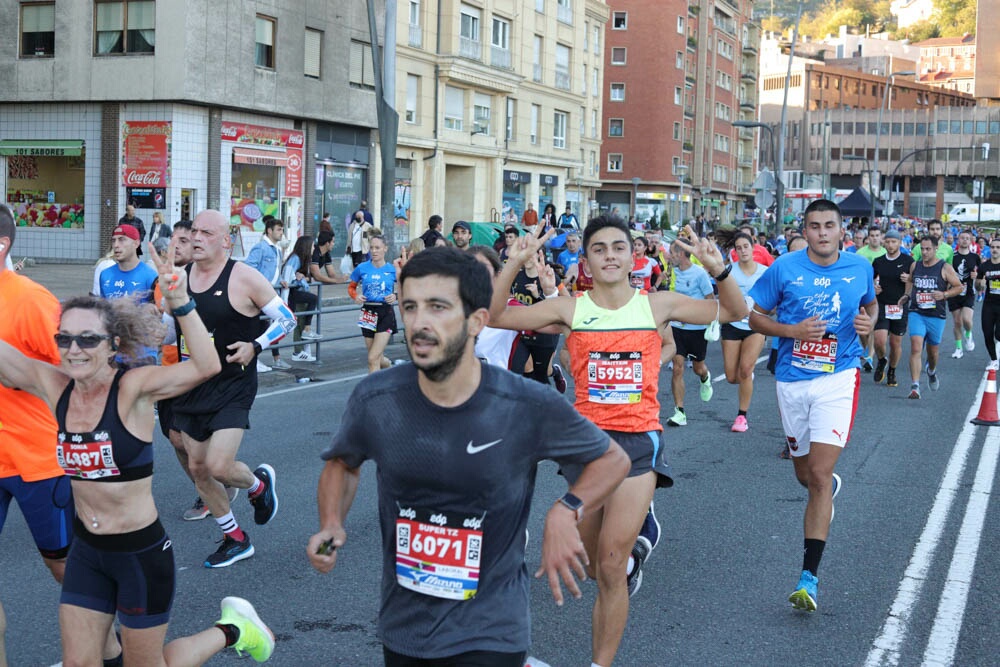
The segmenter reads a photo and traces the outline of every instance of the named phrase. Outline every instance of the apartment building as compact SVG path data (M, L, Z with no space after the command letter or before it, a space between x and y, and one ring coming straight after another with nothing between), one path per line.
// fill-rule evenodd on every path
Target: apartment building
M602 189L596 194L600 208L645 221L662 219L665 214L672 222L701 214L730 221L743 216L754 177L754 133L736 130L733 120L753 120L757 102L757 58L761 31L751 20L753 3L748 0L610 0L611 13L604 64L606 84L603 91L606 132L601 161Z
M976 70L976 36L967 34L961 37L935 38L915 43L920 49L920 57L917 64L917 81L931 86L973 94Z
M396 106L400 114L396 166L396 222L419 235L431 214L443 214L448 229L454 220L519 222L529 202L540 212L550 203L562 214L567 203L584 222L589 214L600 175L597 166L602 136L603 55L608 6L599 0L401 0L397 24Z

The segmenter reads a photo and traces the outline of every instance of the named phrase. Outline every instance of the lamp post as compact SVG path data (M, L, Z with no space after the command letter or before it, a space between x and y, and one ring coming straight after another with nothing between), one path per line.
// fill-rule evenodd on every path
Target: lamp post
M773 128L769 125L761 122L736 120L732 122L732 125L739 128L760 128L767 131L769 135L769 150L772 167L774 169L775 183L775 199L777 203L775 219L775 234L780 227L780 216L783 216L783 208L782 204L784 196L784 187L778 167L774 143L774 135Z
M632 209L633 219L637 221L638 220L637 203L638 186L642 181L641 177L634 176L631 180L633 187L633 192Z
M681 164L675 168L675 172L679 172L679 194L678 198L679 208L679 216L678 218L681 228L683 228L684 220L684 204L683 199L684 177L689 168L687 165Z
M887 73L883 93L883 99L879 111L875 144L875 151L872 174L873 180L869 224L874 224L876 204L876 192L881 193L881 184L878 171L880 146L880 138L882 131L883 115L890 97L890 90L894 76L911 76L916 73L913 71L897 71Z

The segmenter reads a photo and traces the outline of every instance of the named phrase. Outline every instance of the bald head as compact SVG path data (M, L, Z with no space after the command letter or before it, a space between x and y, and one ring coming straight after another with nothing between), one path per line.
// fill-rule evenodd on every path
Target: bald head
M196 262L208 262L213 263L228 258L231 243L229 233L229 219L219 211L209 209L201 212L196 216L192 224L191 236L192 244L192 259Z

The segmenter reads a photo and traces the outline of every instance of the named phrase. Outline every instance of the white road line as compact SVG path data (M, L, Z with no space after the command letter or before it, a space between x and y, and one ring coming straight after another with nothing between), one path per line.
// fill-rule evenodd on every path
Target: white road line
M900 659L900 649L907 635L910 618L913 610L918 602L956 494L959 489L969 453L977 428L968 422L978 414L978 408L986 382L985 373L974 395L975 399L965 419L963 428L957 439L923 531L914 549L893 603L880 633L873 642L865 663L866 667L874 667L882 665L897 665Z
M725 380L726 378L724 373L720 375L713 378L712 381L713 383L717 383ZM765 355L758 358L755 362L755 366L760 364L768 359L769 355Z
M1000 450L1000 428L990 428L980 458L979 465L946 579L945 585L923 659L923 665L951 665L954 661L976 561Z
M297 391L343 383L360 379L366 377L367 373L363 374L353 375L326 381L297 384L295 386L263 393L258 393L256 398L266 398L285 394Z

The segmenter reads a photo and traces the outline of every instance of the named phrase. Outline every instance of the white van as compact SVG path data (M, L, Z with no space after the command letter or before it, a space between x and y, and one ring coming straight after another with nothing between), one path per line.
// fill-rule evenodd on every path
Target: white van
M954 206L948 214L948 222L976 223L977 221L988 222L995 222L1000 221L1000 204L960 204ZM982 208L981 217L979 212L980 206Z

